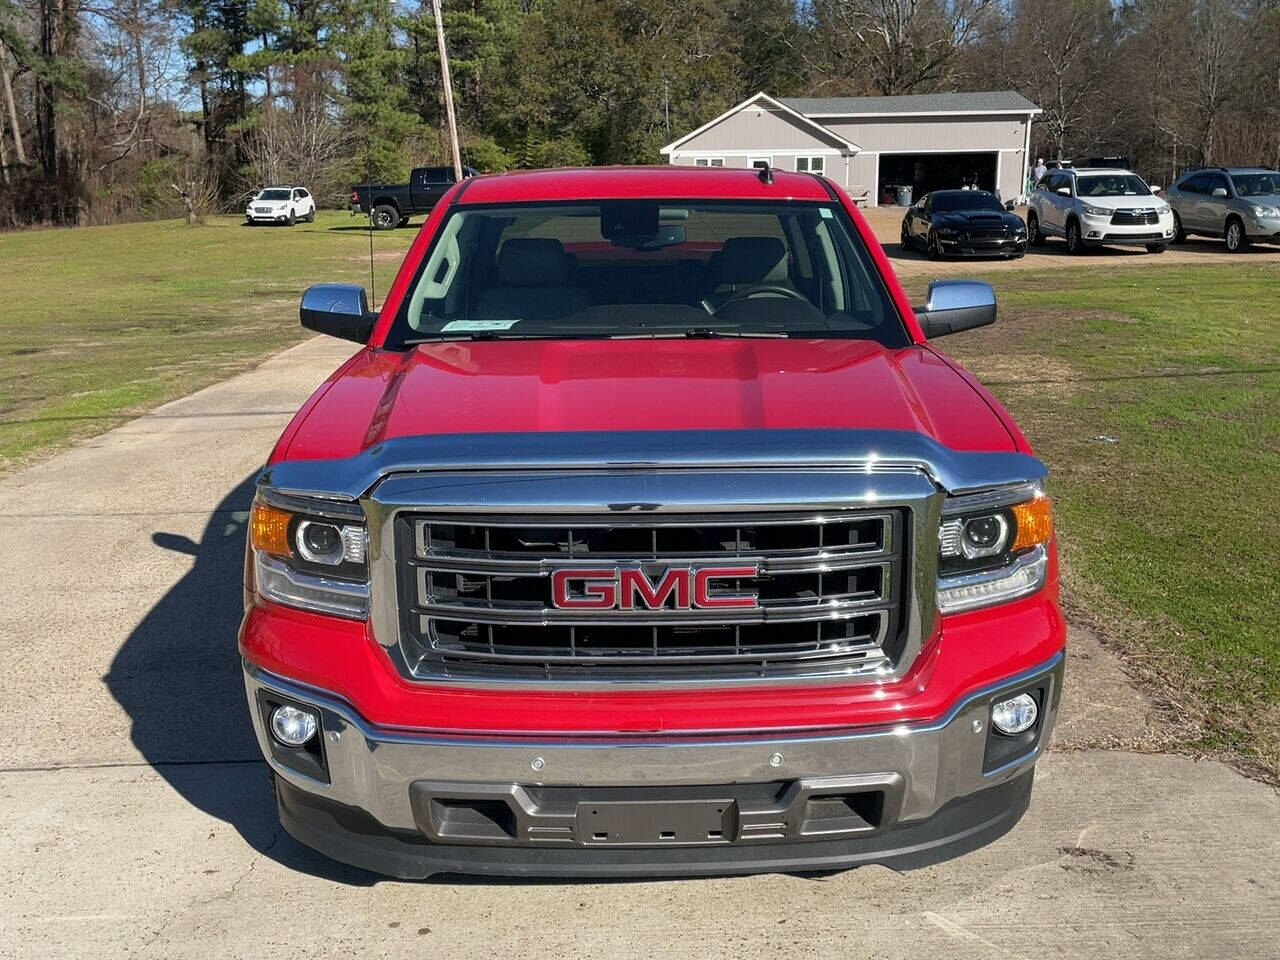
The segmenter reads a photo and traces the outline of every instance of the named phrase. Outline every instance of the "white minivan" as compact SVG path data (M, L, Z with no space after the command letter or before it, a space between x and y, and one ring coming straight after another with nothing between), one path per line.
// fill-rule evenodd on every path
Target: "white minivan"
M1027 215L1027 232L1030 245L1043 245L1047 237L1060 237L1066 240L1068 252L1078 254L1087 246L1102 244L1143 245L1149 253L1161 253L1174 236L1174 223L1170 205L1155 195L1159 188L1152 188L1131 171L1118 168L1068 168L1049 171L1037 184L1030 200Z

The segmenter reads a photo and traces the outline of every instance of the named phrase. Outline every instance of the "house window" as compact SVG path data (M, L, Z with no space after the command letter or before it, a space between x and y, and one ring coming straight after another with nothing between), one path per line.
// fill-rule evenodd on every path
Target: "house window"
M821 175L825 175L825 158L822 156L800 156L796 158L795 170L798 172L806 172Z
M694 162L696 166L724 167L724 158L720 157L714 157L708 158L703 157L696 158Z

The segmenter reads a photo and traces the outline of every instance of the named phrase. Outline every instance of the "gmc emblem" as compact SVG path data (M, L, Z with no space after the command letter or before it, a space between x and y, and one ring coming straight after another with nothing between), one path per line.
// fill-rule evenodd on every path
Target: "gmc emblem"
M753 592L728 592L720 581L758 576L757 564L719 567L668 567L654 580L639 567L587 569L583 568L562 568L552 571L553 605L558 608L575 610L700 609L754 609L758 607L758 596Z

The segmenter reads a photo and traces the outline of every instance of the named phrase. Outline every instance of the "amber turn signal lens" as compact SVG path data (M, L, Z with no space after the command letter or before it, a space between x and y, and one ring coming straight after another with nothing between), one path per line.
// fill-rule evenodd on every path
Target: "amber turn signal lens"
M1015 552L1047 542L1053 536L1053 522L1049 497L1041 496L1029 501L1012 506L1011 510L1015 518L1017 531L1015 541L1009 549Z
M289 527L291 514L284 510L265 503L258 502L253 505L250 523L251 539L254 549L276 556L290 556Z

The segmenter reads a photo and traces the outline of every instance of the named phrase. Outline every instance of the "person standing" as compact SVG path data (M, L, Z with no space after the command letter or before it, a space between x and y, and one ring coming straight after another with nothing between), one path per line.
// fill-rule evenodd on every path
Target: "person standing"
M1045 165L1043 158L1037 158L1037 161L1033 171L1034 175L1034 183L1038 184L1048 171Z

